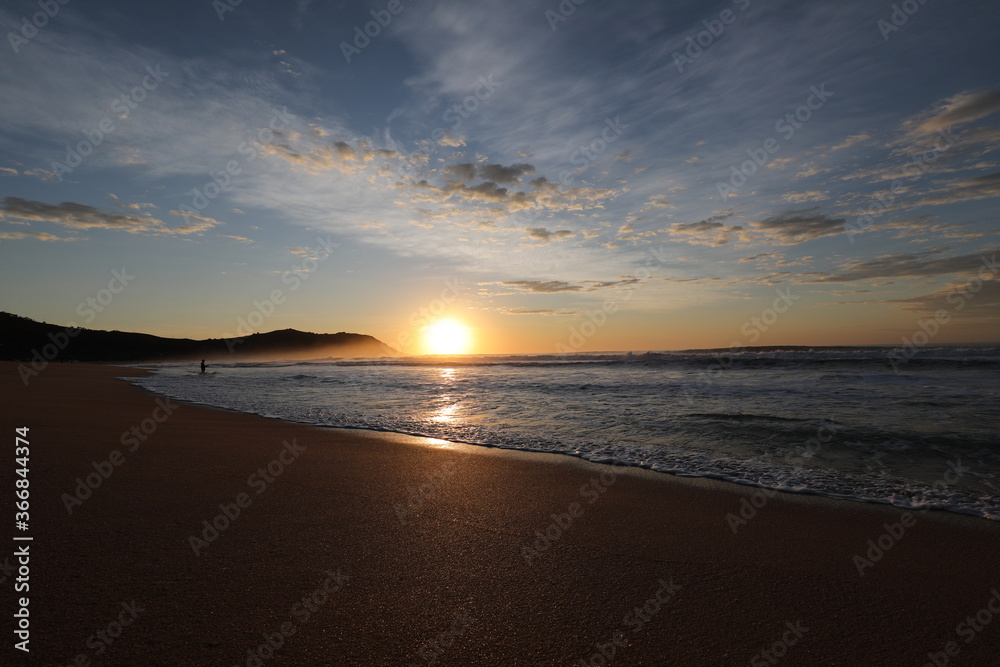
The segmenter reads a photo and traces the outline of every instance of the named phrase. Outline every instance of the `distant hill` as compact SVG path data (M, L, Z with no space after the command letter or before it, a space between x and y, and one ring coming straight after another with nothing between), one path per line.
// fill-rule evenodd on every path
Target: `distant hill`
M83 329L73 330L0 311L0 359L30 361L37 354L44 360L122 362L208 360L212 362L281 359L297 360L330 357L369 357L398 356L397 352L372 336L352 333L318 334L288 329L253 335L242 338L201 340L166 338L147 334Z

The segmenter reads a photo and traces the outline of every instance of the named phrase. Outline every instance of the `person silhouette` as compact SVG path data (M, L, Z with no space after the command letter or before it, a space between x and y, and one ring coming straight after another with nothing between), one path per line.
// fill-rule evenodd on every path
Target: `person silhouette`
M204 359L200 362L201 373L205 373L206 371L206 364Z

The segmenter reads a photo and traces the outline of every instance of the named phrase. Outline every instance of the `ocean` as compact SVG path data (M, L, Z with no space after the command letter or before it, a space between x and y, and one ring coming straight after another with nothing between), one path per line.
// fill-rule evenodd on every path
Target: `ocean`
M210 363L211 374L199 374L195 364L153 364L151 377L130 380L141 387L181 400L309 424L398 432L478 445L573 455L597 462L624 464L682 476L713 478L770 489L916 508L935 508L1000 521L1000 346L922 348L893 366L886 348L759 349L732 354L725 350L648 353L604 353L557 355L500 355L317 360L308 362Z

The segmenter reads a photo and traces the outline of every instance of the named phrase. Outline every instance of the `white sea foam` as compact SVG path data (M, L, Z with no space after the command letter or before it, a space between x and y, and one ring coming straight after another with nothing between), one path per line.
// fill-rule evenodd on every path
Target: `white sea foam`
M133 382L174 398L312 424L393 431L483 445L568 454L599 462L620 462L678 475L708 477L788 491L914 507L932 507L1000 520L1000 350L982 347L971 349L940 348L925 350L899 374L890 372L884 349L778 350L727 355L723 352L634 354L528 355L261 363L214 364L215 374L203 376L177 365L158 365L156 374Z

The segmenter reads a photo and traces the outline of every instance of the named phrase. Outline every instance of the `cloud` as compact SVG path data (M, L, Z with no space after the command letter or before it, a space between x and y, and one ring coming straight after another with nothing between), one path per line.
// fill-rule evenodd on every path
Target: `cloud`
M555 316L574 316L580 314L576 311L561 309L529 309L517 307L518 308L500 308L499 312L510 315L532 315Z
M76 237L58 237L52 234L45 232L23 231L8 231L4 232L0 232L0 239L11 240L22 240L28 238L43 241L73 241L80 240Z
M520 280L518 281L504 281L499 284L528 292L542 293L578 292L584 289L581 285L574 285L564 281L538 281Z
M188 224L176 227L171 230L173 233L182 234L200 233L217 226L224 224L216 219L198 214L176 210L170 210L171 215L183 217Z
M977 239L988 235L988 232L970 229L974 222L963 223L959 224L936 222L932 216L920 215L894 219L879 220L870 231L884 231L891 230L895 231L894 239L908 239L965 240Z
M685 283L698 284L702 284L720 281L723 279L718 277L704 278L690 278L678 279L674 278L665 277L657 279L665 283L672 284L681 284Z
M507 165L495 163L481 165L469 162L430 167L429 154L409 154L395 149L374 147L367 139L338 140L332 142L323 138L333 133L315 125L305 134L291 132L265 145L263 149L266 154L279 157L313 175L333 170L352 177L366 170L367 186L377 185L404 189L411 201L400 199L393 202L399 206L434 203L447 208L453 214L456 207L466 206L464 213L480 215L480 226L491 226L497 217L507 213L532 210L565 211L581 211L589 205L600 206L600 202L616 193L612 190L583 187L562 189L543 175L533 179L523 191L514 188L524 176L535 173L536 167L526 163ZM476 210L477 205L491 208Z
M326 131L313 127L312 134L313 143L304 143L305 136L297 133L284 134L275 132L282 141L276 140L260 145L263 155L280 157L292 165L311 173L318 173L326 171L337 171L348 175L355 174L372 164L375 160L397 158L398 154L392 150L374 147L362 140L353 144L347 141L341 140L330 142L315 140L326 135Z
M996 254L1000 252L1000 247L987 250L948 257L937 257L943 250L935 249L912 253L901 253L886 255L870 260L851 262L843 266L840 273L834 273L814 275L809 282L830 283L850 282L895 277L927 277L958 274L969 275L977 273L983 268L996 267Z
M523 175L535 173L535 167L529 164L516 164L506 167L500 164L488 164L478 168L478 176L483 179L503 184L516 184Z
M785 157L783 158L778 158L774 159L767 164L767 168L773 168L782 169L789 164L793 163L797 159L792 157Z
M935 189L902 187L898 192L901 196L897 202L888 202L881 200L871 206L869 210L876 210L881 215L889 212L912 209L923 206L939 206L1000 197L1000 171L980 176L947 182ZM892 172L876 176L877 169L868 170L867 174L858 172L844 176L842 179L863 178L874 181L888 180L892 178L902 178L906 175L894 167ZM934 173L941 174L951 171L963 171L964 168L949 169L935 168ZM901 197L911 192L922 192L925 196L905 199ZM860 215L867 212L863 210L856 213ZM877 201L873 195L869 201Z
M614 281L584 281L584 284L588 284L594 289L598 289L622 287L641 283L642 281L636 277L627 277Z
M472 163L459 163L445 166L442 171L446 176L458 181L466 182L476 180L477 174L477 166Z
M467 138L461 135L455 136L448 134L444 134L438 142L438 144L444 147L454 147L454 148L466 146Z
M846 149L863 142L871 139L871 135L867 133L860 133L848 137L840 143L831 147L829 150L832 152Z
M971 92L966 91L940 101L929 109L905 120L900 127L901 135L887 145L893 149L892 155L897 158L907 158L920 163L922 173L942 173L966 170L975 167L974 162L1000 148L1000 127L986 125L958 128L1000 111L1000 91ZM933 159L927 159L927 155L934 155Z
M787 193L782 195L782 199L787 202L794 204L798 204L829 199L829 193L825 191L815 190L798 193Z
M754 255L736 260L740 263L753 262L759 261L763 259L776 259L781 257L781 255L777 253L759 253Z
M458 184L444 190L449 191L454 194L458 194L466 201L499 202L507 200L510 191L507 188L501 187L496 183L491 181L485 181L476 185ZM522 195L525 193L515 193Z
M914 131L921 134L933 134L952 125L966 123L977 120L990 115L1000 110L1000 90L975 93L969 91L963 92L941 102L923 118L912 122Z
M35 168L33 169L24 170L20 173L25 176L29 176L37 178L40 180L48 182L55 182L59 176L56 172L47 170L40 168Z
M223 223L205 216L179 211L170 211L171 214L184 217L188 224L170 228L162 221L147 213L131 215L105 211L92 206L73 202L63 202L59 204L52 204L15 197L6 197L0 205L0 220L21 224L29 224L33 222L44 222L58 224L68 228L81 230L100 229L137 233L176 234L184 235L201 232Z
M523 175L535 173L535 166L528 164L517 164L506 166L499 164L476 165L471 163L460 163L445 166L442 170L446 176L458 181L468 182L480 179L506 185L517 184Z
M126 231L134 233L152 230L162 226L162 222L149 216L134 216L105 212L91 206L70 202L64 202L56 205L14 197L6 197L0 205L0 219L7 220L56 223L74 229L91 229L96 228Z
M676 223L666 230L670 235L682 241L697 245L704 245L719 246L724 245L734 238L744 239L745 228L739 225L731 226L725 225L723 221L732 216L728 213L721 215L713 216L707 219L692 223Z
M810 5L792 14L761 15L763 32L733 33L731 49L698 60L696 77L677 76L670 54L702 20L663 12L663 3L634 3L629 8L589 5L557 31L551 31L537 10L498 2L465 3L449 1L393 18L392 37L406 57L405 73L385 83L384 95L345 102L364 77L352 67L334 82L307 74L293 86L277 68L278 55L217 50L184 60L131 46L129 39L103 41L115 47L109 56L106 47L80 48L80 39L67 41L65 78L53 58L39 62L38 71L52 70L51 86L17 84L13 90L53 90L48 99L17 103L61 132L47 132L25 120L11 122L12 136L52 138L48 151L58 158L65 135L102 116L115 88L131 85L136 71L113 64L163 61L172 78L115 132L78 177L98 188L103 178L134 178L129 196L146 196L150 183L163 183L170 194L205 184L208 169L224 166L276 102L302 114L262 149L261 160L253 160L206 213L230 219L224 212L238 205L264 228L254 236L265 242L268 223L323 229L351 239L387 247L395 257L427 257L471 267L492 279L555 278L584 291L601 288L574 279L600 266L599 277L614 277L634 270L641 246L608 252L601 242L649 240L641 234L671 234L667 227L678 221L671 240L715 246L763 237L744 220L766 218L787 209L815 206L822 187L836 194L846 184L793 183L781 207L763 210L750 192L740 202L747 219L716 218L715 204L702 194L702 179L726 147L737 146L803 93L801 83L817 62L790 58L806 44L832 61L851 64L844 41L863 47L867 39L855 33L783 29L805 18L813 29L828 17L844 28L859 14ZM859 154L875 146L874 140L847 152L850 134L913 113L906 96L887 95L868 79L886 105L866 110L868 99L859 88L849 115L809 128L809 145L831 146L863 167L871 163ZM598 136L603 116L626 111L630 128L589 168L585 187L569 189L555 177L572 166L571 151ZM430 129L443 124L441 112L470 96L479 76L494 73L500 91L435 145ZM137 169L110 171L115 142L131 147L146 160ZM286 22L296 9L314 24L322 4L295 1L276 17ZM813 153L781 171L762 170L758 178L786 182ZM152 192L161 209L151 211L171 224L182 224L164 214L182 198ZM396 122L378 105L387 100L413 111ZM794 74L760 85L783 59ZM34 56L2 76L30 80L24 69L39 59ZM194 231L220 222L201 216L182 229ZM717 90L730 90L735 104L718 104ZM703 161L688 169L679 161L697 153ZM896 70L884 71L898 86L906 86ZM733 252L732 261L768 246ZM114 213L145 217L98 201ZM186 178L153 180L147 176L180 174ZM657 63L651 50L659 44L666 49ZM12 194L58 201L26 190ZM773 266L778 257L742 268ZM649 207L646 221L629 217ZM760 39L760 34L788 36L780 40ZM68 110L50 101L64 96ZM846 214L823 205L830 217ZM770 183L759 184L771 199Z
M613 289L641 283L641 279L631 276L611 281L604 281L590 280L582 281L578 284L555 280L551 281L524 280L514 281L503 281L498 284L510 287L523 291L535 293L588 292L592 292L602 289Z
M1000 196L1000 172L952 183L939 194L919 199L908 206L913 207L924 205L939 205L993 198Z
M818 167L814 165L810 165L801 169L795 176L794 179L797 180L802 178L806 178L828 172L831 169Z
M553 240L559 240L574 237L575 233L569 230L550 231L544 228L524 228L530 238L547 243Z
M664 197L666 196L659 195L651 198L647 201L646 208L673 208L676 206Z
M832 218L823 214L815 213L816 208L791 211L750 223L755 229L761 231L773 237L782 245L793 245L843 233L844 229L845 219Z
M588 205L600 206L600 201L612 197L616 192L612 190L583 187L563 190L543 176L528 182L536 189L525 191L513 191L493 181L484 181L475 185L469 185L463 180L447 180L441 186L434 185L427 177L407 184L415 190L414 197L417 201L456 204L485 204L496 205L494 212L511 212L535 209L554 211L581 211ZM453 175L468 172L464 165L452 165L442 170Z
M993 279L956 282L929 293L905 299L887 300L877 302L898 306L905 310L922 313L932 313L943 309L953 318L957 317L977 319L981 318L992 319L1000 318L1000 282L994 273Z

